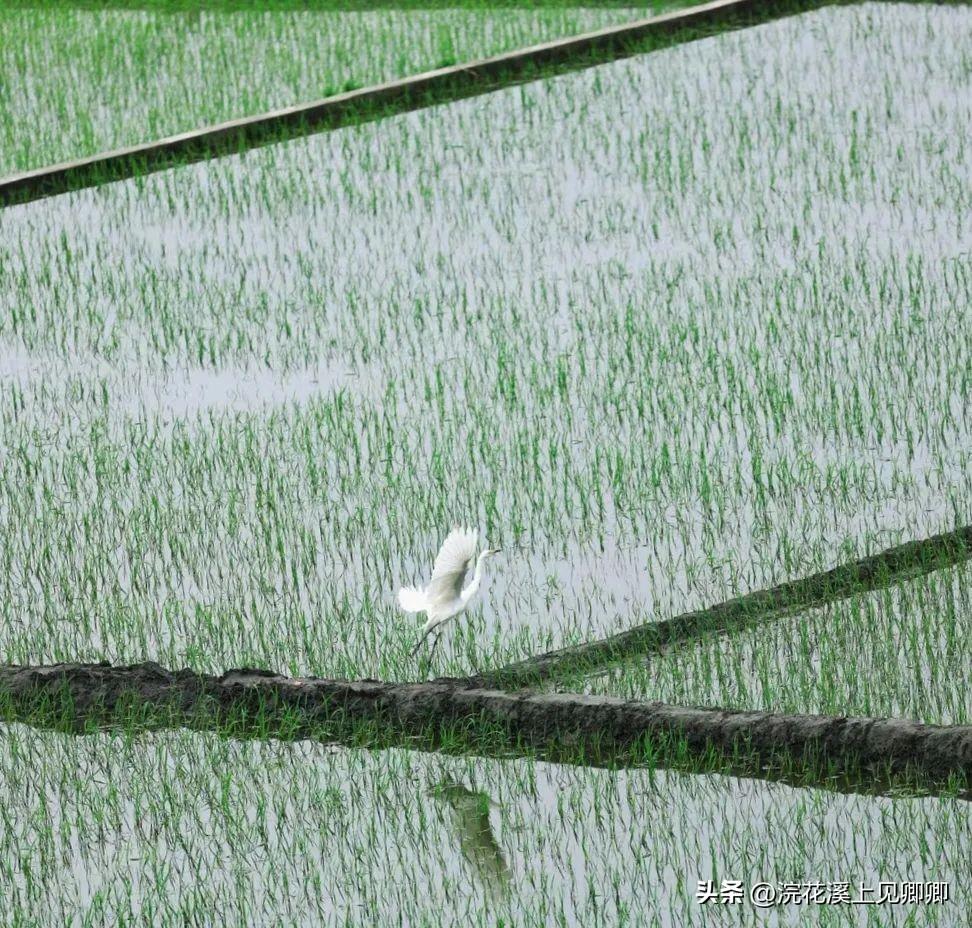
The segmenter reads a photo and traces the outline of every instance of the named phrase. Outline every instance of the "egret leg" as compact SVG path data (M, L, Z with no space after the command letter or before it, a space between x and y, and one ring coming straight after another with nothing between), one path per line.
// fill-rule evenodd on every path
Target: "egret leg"
M423 633L409 653L409 658L414 657L417 653L419 649L428 636L431 630L430 630Z
M409 654L410 658L415 656L421 646L431 633L440 626L436 625L425 630ZM438 641L438 635L435 640ZM434 651L434 644L433 649Z
M431 649L428 656L428 659L430 662L434 654L436 648L442 636L442 631L440 630L436 635L433 641Z

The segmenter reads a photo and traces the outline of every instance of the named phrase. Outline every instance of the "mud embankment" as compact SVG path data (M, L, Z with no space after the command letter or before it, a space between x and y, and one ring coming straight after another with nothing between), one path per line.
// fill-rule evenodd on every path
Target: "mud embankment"
M674 645L699 639L709 635L733 632L763 624L805 610L902 583L934 571L958 565L972 558L972 526L965 526L950 532L896 546L874 555L765 590L753 592L713 606L654 623L647 623L603 639L548 652L468 679L468 686L509 689L523 687L535 688L552 679L602 672L613 665L658 653Z
M715 0L703 4L495 55L329 96L324 99L211 125L163 138L0 178L0 208L244 151L254 148L477 96L525 82L555 76L738 29L751 27L827 5L834 0Z
M470 687L462 679L405 684L289 678L257 670L232 670L218 677L185 670L172 672L152 663L123 667L88 663L0 668L0 713L4 719L79 733L109 726L126 730L178 727L217 731L231 737L313 739L363 747L400 747L495 756L529 755L565 763L598 766L650 765L703 772L728 772L807 785L846 774L853 792L878 792L885 777L901 776L933 793L951 778L965 790L972 781L972 726L933 726L905 720L814 716L684 707L599 696L500 691Z

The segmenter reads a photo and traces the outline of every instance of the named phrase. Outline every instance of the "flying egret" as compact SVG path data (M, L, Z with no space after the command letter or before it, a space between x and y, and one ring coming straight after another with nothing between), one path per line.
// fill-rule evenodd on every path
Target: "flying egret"
M409 656L413 656L432 631L464 611L479 588L482 578L485 558L499 553L499 549L485 549L476 557L478 531L471 529L454 528L444 541L435 560L430 582L426 588L402 587L398 593L398 603L403 610L409 613L426 613L427 619L420 637ZM471 582L463 589L463 582L475 561L475 570ZM430 657L438 642L441 632L436 637Z

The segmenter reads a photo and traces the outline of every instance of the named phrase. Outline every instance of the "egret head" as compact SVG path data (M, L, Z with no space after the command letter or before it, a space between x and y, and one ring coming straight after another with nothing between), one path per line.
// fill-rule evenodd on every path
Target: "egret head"
M486 556L492 556L497 554L501 552L501 549L496 548L494 549L487 549L482 553Z

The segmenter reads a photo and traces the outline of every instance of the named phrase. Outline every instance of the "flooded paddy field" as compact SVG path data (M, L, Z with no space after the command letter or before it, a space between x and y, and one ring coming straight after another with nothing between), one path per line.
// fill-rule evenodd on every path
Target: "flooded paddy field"
M951 903L898 909L915 913L908 924L951 926L971 847L969 803L959 799L879 798L760 781L644 770L609 771L524 761L480 760L395 751L346 751L311 743L237 742L182 731L129 739L123 734L74 737L12 726L5 731L0 758L0 803L6 822L0 837L1 879L8 911L48 912L57 925L83 910L89 923L204 924L217 911L223 924L374 925L709 925L750 914L766 923L887 926L888 906L844 905L702 908L696 900L697 881L730 877L746 882L849 882L852 897L883 880L952 881Z
M292 674L399 680L485 671L537 652L692 610L972 521L970 148L972 16L961 6L867 4L828 9L563 77L0 212L0 648L7 663L152 660L214 672L246 665ZM947 798L893 799L662 770L602 771L547 764L237 741L191 732L73 737L8 725L0 749L4 893L21 913L36 905L177 925L215 903L236 923L419 924L714 924L695 900L696 880L946 880L960 897L972 830L968 801ZM839 714L897 714L937 723L968 723L969 566L961 566L716 641L688 646L588 682L591 691L695 704ZM419 629L393 602L398 585L421 581L452 522L477 524L495 547L484 602L447 633L431 664L407 658ZM766 924L952 924L966 897L945 907L773 907Z
M650 4L587 9L557 2L535 8L459 3L438 8L393 7L333 3L331 10L287 2L260 4L182 3L182 9L165 9L165 3L58 3L16 3L0 6L0 87L8 89L0 95L0 176L195 129L201 126L322 98L343 91L651 15Z
M215 670L247 664L293 673L403 678L415 626L393 603L396 586L420 579L451 521L476 522L507 555L495 563L483 610L458 627L437 671L464 674L562 643L679 613L968 522L969 467L969 174L962 46L940 37L970 28L964 9L867 6L827 11L479 99L4 211L0 412L4 426L2 647L12 661L145 658ZM899 79L911 67L923 91Z

